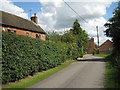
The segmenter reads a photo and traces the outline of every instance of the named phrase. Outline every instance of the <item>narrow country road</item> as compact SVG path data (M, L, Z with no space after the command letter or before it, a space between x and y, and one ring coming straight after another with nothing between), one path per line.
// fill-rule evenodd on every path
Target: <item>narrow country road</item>
M46 79L30 87L31 88L104 88L104 83L105 67L105 63L103 59L104 58L92 56L86 56L85 54L84 59L84 60L79 61L71 64L71 65L64 69L60 71Z

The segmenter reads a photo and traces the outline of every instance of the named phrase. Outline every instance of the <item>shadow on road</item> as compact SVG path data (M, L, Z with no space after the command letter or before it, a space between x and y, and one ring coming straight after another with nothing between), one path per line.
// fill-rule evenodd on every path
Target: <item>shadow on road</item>
M95 61L101 62L105 62L104 58L96 58L94 59L88 59L76 60L79 61L83 61L81 62L86 61L92 61L93 63L93 61L97 62Z

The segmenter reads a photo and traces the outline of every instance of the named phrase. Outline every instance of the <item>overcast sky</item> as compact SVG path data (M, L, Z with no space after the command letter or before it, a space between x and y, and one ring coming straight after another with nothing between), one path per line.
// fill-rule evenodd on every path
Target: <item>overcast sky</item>
M71 28L76 18L77 20L78 18L80 25L81 23L81 27L88 33L89 37L94 37L95 39L95 43L97 43L96 33L96 26L100 27L99 28L100 44L102 44L105 40L110 39L111 41L111 39L105 36L103 31L105 30L104 24L105 24L110 17L112 17L112 13L117 6L117 4L119 0L64 0L65 1L78 13L81 17L80 17L73 12L63 1L63 0L0 0L0 6L0 10L1 10L17 15L27 19L31 18L30 17L30 11L28 10L32 9L31 13L31 17L34 13L37 13L38 19L38 23L46 32L49 31L64 32L62 31L68 30ZM84 19L84 20L82 19L83 17ZM86 21L88 22L85 22Z

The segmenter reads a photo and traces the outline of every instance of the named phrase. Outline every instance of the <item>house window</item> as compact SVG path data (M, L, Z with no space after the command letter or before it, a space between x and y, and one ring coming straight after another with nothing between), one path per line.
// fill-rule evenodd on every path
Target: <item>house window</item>
M36 33L36 38L41 38L41 35L37 34Z
M26 36L29 37L29 33L27 31Z
M44 38L44 35L42 35L42 38Z
M16 32L17 31L13 30L8 29L8 33L11 33L16 34Z

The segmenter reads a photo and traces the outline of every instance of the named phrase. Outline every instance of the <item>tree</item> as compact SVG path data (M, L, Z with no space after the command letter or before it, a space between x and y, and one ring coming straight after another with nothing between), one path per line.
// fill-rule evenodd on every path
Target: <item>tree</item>
M111 37L112 37L113 43L115 47L120 48L120 39L119 41L120 37L120 3L119 1L118 6L113 13L115 15L113 17L108 20L108 21L104 26L108 28L105 30L106 36Z
M77 40L76 39L72 33L73 32L67 31L67 34L66 32L63 36L62 34L61 40L62 42L69 43L73 43Z
M87 43L88 35L85 31L84 29L83 31L80 25L80 24L76 18L76 21L75 21L71 30L72 32L75 36L77 40L78 50L80 54L81 58L83 56L85 49Z
M111 55L107 57L107 60L111 61L113 66L117 66L119 69L120 71L120 3L119 1L118 6L114 11L114 13L113 11L114 16L108 20L108 21L104 26L108 28L105 30L105 32L107 37L112 37L113 44L114 46L114 50L113 50Z
M80 28L80 24L76 18L76 21L74 23L72 28L74 28L70 30L74 33L72 34L79 35L77 34L82 34L82 31L83 33L81 26Z
M46 40L53 41L57 43L61 43L59 42L63 43L61 44L62 47L62 44L68 45L67 46L66 48L67 52L67 56L70 57L77 58L78 57L82 57L84 53L85 47L87 43L88 35L85 31L84 29L83 31L77 19L76 20L73 25L72 29L71 29L62 35L60 35L54 32L50 33L47 34Z
M61 41L61 36L55 32L54 31L52 32L48 32L46 35L46 40L51 41L52 41L56 42Z

